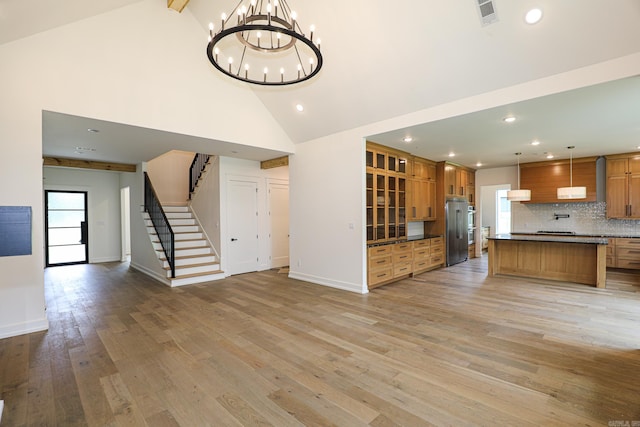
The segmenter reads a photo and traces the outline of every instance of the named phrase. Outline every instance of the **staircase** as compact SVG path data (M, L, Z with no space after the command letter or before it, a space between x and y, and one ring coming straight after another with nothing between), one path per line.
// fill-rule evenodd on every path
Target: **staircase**
M159 238L147 213L143 213L148 232L157 255L166 273L166 279L165 283L173 287L206 282L225 278L224 274L220 269L219 259L188 206L162 206L167 218L175 234L175 278L171 278L171 270L162 248Z

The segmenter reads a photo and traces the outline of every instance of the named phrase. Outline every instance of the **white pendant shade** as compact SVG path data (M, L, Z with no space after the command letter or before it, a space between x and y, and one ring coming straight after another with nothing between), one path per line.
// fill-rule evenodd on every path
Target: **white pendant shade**
M530 201L531 199L531 191L526 189L519 189L517 190L513 190L507 191L507 199L510 201Z
M570 150L570 187L561 187L557 188L557 199L583 199L587 197L586 187L582 186L574 187L572 181L572 151L575 147L573 146L566 147Z
M507 191L507 200L512 201L531 201L531 191L527 189L520 189L520 173L519 158L522 153L514 153L517 157L518 161L517 167L518 181L518 190L511 190Z
M557 189L557 199L583 199L587 197L586 191L586 187L561 187Z

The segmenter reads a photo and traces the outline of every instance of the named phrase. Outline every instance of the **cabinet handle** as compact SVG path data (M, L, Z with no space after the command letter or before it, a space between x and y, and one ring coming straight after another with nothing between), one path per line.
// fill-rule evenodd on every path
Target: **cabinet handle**
M465 187L461 186L460 189L461 190L460 193L462 195L464 195L464 188Z
M431 217L432 217L432 209L431 205L428 209L428 213L429 211L428 216Z
M382 264L386 263L386 260L381 260L376 262L378 263L376 264Z
M449 194L454 194L454 186L452 185L450 185L450 189Z
M378 278L384 277L388 274L385 273L377 275L377 279Z
M411 209L413 209L413 218L415 218L417 214L416 208L415 206Z

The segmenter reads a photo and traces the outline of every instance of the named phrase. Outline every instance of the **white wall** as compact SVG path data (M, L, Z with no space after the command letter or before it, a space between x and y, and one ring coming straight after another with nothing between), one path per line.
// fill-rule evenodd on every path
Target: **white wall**
M337 135L298 145L296 154L291 156L290 165L291 180L290 189L291 212L290 221L290 277L360 293L368 292L363 278L366 266L364 255L366 237L364 233L365 141L358 133L345 132Z
M258 270L265 270L270 268L270 261L269 257L271 252L269 236L270 226L270 221L268 213L268 202L267 183L273 180L284 183L289 183L289 167L281 167L269 169L260 169L260 162L224 157L219 157L220 185L220 242L219 253L221 257L221 269L227 274L229 270L227 256L228 250L228 243L230 239L226 225L228 216L225 208L227 204L228 183L230 179L247 178L258 183L258 239L259 253Z
M210 165L207 170L201 178L195 193L192 197L191 206L193 212L199 221L202 228L217 252L220 256L221 239L220 232L221 195L220 184L220 158L216 156L210 159Z
M44 189L49 190L84 191L88 192L88 205L89 263L95 263L117 261L121 260L121 232L120 183L120 173L104 171L62 168L54 167L44 167Z
M32 207L33 218L32 239L33 255L0 258L0 338L47 328L44 298L44 280L42 172L42 111L47 110L144 127L290 152L295 151L292 142L247 85L230 81L212 68L204 55L206 32L187 10L180 15L166 8L166 3L155 0L143 0L123 8L12 42L0 45L0 145L2 152L0 159L0 205ZM132 215L132 236L135 232L134 222L139 215ZM140 242L133 236L132 253ZM246 126L245 119L252 116L252 126ZM132 211L139 207L132 203Z
M147 162L147 171L160 202L164 205L184 205L188 202L189 196L189 185L190 169L195 153L178 150L173 150Z

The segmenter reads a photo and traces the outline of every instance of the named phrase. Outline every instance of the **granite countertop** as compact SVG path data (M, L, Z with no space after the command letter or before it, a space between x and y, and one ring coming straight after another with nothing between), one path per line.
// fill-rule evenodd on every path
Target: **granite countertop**
M492 235L488 237L491 240L507 240L530 241L552 242L571 243L579 243L604 245L608 244L608 238L604 236L594 236L572 235L542 234L513 233L511 234L504 234Z
M430 239L433 238L441 238L444 236L442 235L426 235L423 237L411 237L397 240L393 241L390 241L375 243L368 244L367 247L375 247L379 246L397 244L417 241Z

